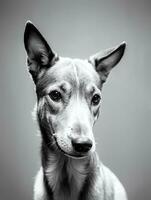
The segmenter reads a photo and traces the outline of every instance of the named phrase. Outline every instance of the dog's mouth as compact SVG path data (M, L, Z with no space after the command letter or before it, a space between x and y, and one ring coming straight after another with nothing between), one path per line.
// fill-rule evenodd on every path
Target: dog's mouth
M88 157L88 154L84 154L86 155L82 154L75 154L77 153L74 154L68 153L61 149L62 148L58 146L58 147L63 154L68 157L75 159L82 159Z
M75 152L71 153L67 152L64 150L63 151L63 147L62 149L58 143L57 139L54 133L53 132L53 137L55 141L55 145L56 144L58 150L66 156L74 159L81 159L85 158L89 156L89 153L84 153L86 154L82 153L84 154Z
M75 159L82 159L89 156L87 155L89 154L83 154L74 152L72 153L67 152L63 150L60 146L57 141L57 139L54 135L54 137L56 144L56 145L60 152L62 152L65 156Z

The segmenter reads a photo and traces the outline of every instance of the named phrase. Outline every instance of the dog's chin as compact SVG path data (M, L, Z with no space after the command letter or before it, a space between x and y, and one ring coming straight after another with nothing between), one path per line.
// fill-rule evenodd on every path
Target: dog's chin
M89 154L82 155L78 154L72 154L64 152L64 155L70 158L75 159L83 159L89 156Z
M82 159L87 157L91 154L89 153L84 154L73 152L68 152L64 150L63 149L63 148L58 145L58 144L57 142L57 146L61 153L63 153L64 156L74 159Z

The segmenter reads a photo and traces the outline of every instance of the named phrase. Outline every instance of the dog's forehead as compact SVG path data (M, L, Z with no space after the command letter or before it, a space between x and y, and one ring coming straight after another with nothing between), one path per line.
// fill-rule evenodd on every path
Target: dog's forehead
M100 79L98 74L95 70L93 66L86 60L79 59L61 58L60 59L52 68L51 68L47 71L47 75L49 80L53 80L57 82L62 81L67 81L71 84L83 84L87 85L88 83L92 83L98 85L100 84Z

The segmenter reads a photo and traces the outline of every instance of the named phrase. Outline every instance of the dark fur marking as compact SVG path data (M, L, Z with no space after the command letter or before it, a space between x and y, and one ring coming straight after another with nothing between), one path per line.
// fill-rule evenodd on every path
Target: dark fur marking
M69 180L67 172L67 162L65 159L64 164L64 166L62 167L62 171L61 175L62 173L62 178L60 184L60 185L62 189L62 192L63 190L66 195L70 195L71 191L70 184L69 185Z
M45 168L47 165L49 160L48 157L49 152L48 148L44 142L45 141L42 141L41 148L41 156L42 166Z
M40 79L40 80L37 81L36 87L36 91L38 96L43 96L44 95L44 91L48 85L53 83L57 82L56 78L51 76L51 77L45 73L44 74Z
M88 200L88 197L91 197L91 195L90 191L91 193L90 188L92 187L94 176L94 172L92 171L91 173L90 171L86 179L82 189L80 193L79 200Z
M37 72L33 71L34 70L29 70L30 73L32 77L35 84L36 84L37 80Z
M43 141L47 147L48 147L52 150L54 150L56 147L53 145L50 144L54 144L53 130L52 125L50 121L48 123L48 120L46 116L46 112L45 114L47 108L46 107L45 105L42 110L41 110L37 113L38 117L37 116L39 124L39 125L41 132L43 140ZM44 116L44 117L41 116L45 115Z
M97 108L93 113L95 118L97 116L98 119L99 113L99 108Z

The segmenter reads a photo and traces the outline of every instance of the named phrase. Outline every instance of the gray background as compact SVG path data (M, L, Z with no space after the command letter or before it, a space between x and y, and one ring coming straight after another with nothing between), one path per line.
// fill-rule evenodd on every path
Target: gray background
M64 56L86 58L90 55L100 50L116 45L124 40L128 43L126 53L120 64L111 73L104 87L101 114L94 131L98 142L97 150L102 161L111 168L120 179L126 188L130 200L151 200L151 194L151 92L151 68L150 64L151 54L150 40L151 34L151 1L121 0L85 0L73 1L69 0L41 1L6 0L0 2L0 200L18 199L27 200L32 199L32 190L34 177L39 167L40 163L39 153L40 139L37 135L37 125L32 121L31 114L36 98L32 81L29 77L26 67L26 55L24 50L23 41L24 23L29 19L35 23L53 47L60 55Z

